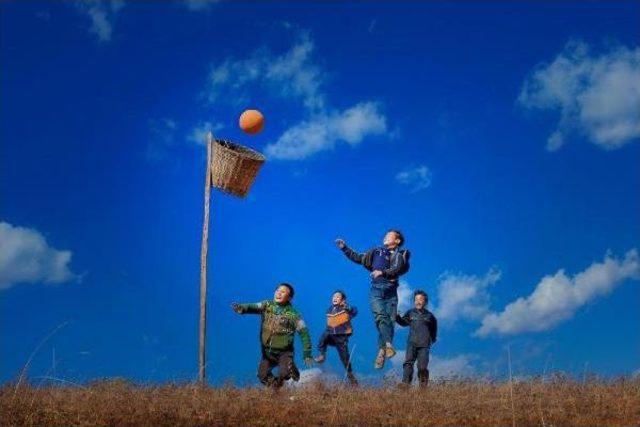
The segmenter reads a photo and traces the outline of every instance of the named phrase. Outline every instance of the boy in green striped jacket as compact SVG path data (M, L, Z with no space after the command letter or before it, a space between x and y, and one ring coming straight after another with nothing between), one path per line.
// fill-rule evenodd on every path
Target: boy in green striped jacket
M281 387L286 380L291 379L298 381L300 377L300 373L294 362L294 336L296 332L300 335L303 347L303 355L305 363L309 368L313 363L310 336L304 321L298 311L292 306L291 301L294 295L293 286L287 283L281 283L275 290L274 299L251 304L242 304L232 303L232 309L239 314L261 314L261 350L262 356L258 369L258 377L261 383L267 386L277 388ZM277 366L279 370L278 377L273 376L272 371Z

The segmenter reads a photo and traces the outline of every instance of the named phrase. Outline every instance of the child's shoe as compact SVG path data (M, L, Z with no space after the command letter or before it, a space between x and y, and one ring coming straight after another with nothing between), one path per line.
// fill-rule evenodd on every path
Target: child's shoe
M381 348L378 353L375 360L374 364L374 368L377 369L382 369L384 365L385 359L385 349Z
M355 376L352 372L349 372L347 375L347 379L350 386L354 387L358 386L358 382Z
M326 356L324 354L320 354L314 359L316 363L321 364L326 360Z
M385 357L387 358L391 358L395 356L396 355L396 351L393 347L391 343L386 343L386 346L384 351L385 353Z

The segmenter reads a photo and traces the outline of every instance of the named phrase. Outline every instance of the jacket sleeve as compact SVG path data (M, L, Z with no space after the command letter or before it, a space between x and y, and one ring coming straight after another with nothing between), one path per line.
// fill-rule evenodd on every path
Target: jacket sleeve
M341 249L347 258L354 262L358 264L363 264L364 256L366 254L356 252L347 246L346 245Z
M351 318L353 318L357 316L358 312L357 307L353 306L349 306L347 309L347 310L349 313Z
M437 334L438 326L436 317L432 315L431 317L431 321L429 324L429 329L432 343L435 343L437 340Z
M303 319L299 315L296 324L296 330L300 336L302 344L303 350L303 357L306 359L312 357L312 349L311 338L307 327Z
M395 256L392 264L389 269L384 270L382 273L383 277L389 279L395 279L400 276L405 269L406 265L408 262L411 253L407 250L404 256L399 253Z
M405 327L410 325L410 311L407 311L404 316L396 315L396 322L401 326Z
M261 314L265 309L266 305L266 301L256 303L252 303L238 304L241 310L241 314Z

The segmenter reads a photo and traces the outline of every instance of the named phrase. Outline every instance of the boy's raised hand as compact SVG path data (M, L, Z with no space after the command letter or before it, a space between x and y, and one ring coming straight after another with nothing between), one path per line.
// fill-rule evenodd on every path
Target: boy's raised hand
M231 304L231 307L234 312L238 314L241 314L243 311L240 305L239 304L234 302L234 303Z
M338 248L343 249L346 245L345 241L343 239L339 238L335 240L335 243Z

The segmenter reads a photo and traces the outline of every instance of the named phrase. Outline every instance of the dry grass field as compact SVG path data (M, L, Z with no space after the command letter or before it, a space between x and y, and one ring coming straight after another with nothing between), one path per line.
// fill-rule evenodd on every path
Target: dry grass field
M292 426L315 425L364 426L375 425L409 426L428 425L477 425L602 426L609 425L640 426L640 379L630 379L577 381L558 377L554 380L517 382L513 384L472 380L435 383L425 390L405 390L394 387L352 389L341 386L330 386L319 383L296 389L286 389L276 392L259 388L224 387L203 389L193 385L175 385L143 386L121 381L105 381L81 386L63 387L55 386L37 387L7 384L0 388L0 425L59 426L131 425L222 426Z

